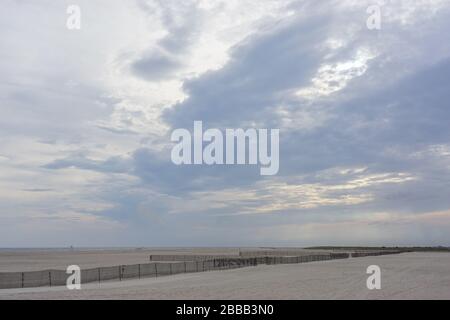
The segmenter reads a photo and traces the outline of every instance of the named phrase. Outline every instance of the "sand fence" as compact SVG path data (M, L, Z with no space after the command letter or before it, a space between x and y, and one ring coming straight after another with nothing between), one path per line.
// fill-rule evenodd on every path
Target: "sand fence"
M103 282L113 280L134 279L138 278L166 276L175 274L201 272L230 269L254 266L262 264L270 265L281 264L306 263L308 262L350 258L350 253L327 253L325 254L317 254L285 256L274 256L270 255L249 257L235 256L169 255L152 255L150 258L152 262L143 264L125 265L85 269L81 270L81 283ZM44 271L21 272L0 272L0 289L37 287L48 286L61 286L66 285L68 274L62 270L42 270ZM352 253L352 257L372 256L386 254L400 253L400 251L379 251L375 252L356 252Z
M402 252L404 251L396 250L384 250L382 251L360 251L352 252L351 255L353 257L357 257L376 256L393 254L397 254Z

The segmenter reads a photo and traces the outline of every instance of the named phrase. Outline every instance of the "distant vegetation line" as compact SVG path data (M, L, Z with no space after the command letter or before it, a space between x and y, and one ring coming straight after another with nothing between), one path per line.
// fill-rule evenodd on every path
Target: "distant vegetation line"
M411 247L387 247L381 246L383 247L374 247L354 246L318 246L314 247L308 247L304 249L325 250L399 250L407 252L450 252L450 247L439 246L431 247L419 247L415 246Z

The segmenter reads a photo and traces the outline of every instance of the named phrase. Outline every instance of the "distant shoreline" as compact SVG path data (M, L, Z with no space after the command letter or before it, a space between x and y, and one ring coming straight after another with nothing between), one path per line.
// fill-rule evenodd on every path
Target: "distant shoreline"
M433 252L450 252L450 247L442 246L313 246L309 247L269 246L245 246L241 247L233 246L154 246L156 247L148 246L140 246L132 247L126 246L122 247L110 246L101 247L93 246L76 246L71 247L3 247L5 248L0 247L0 252L16 251L106 251L129 250L181 250L204 249L254 249L275 250L279 249L294 250L298 249L319 250L400 250L404 251Z

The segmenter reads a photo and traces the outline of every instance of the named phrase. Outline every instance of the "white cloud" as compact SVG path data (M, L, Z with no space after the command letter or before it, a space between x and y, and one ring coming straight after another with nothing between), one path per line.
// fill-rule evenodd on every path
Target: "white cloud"
M1 243L14 245L30 243L45 234L42 245L77 240L77 235L63 236L74 221L78 233L86 235L83 243L100 244L122 241L129 242L160 239L161 243L186 239L226 241L228 234L214 231L247 228L254 237L236 237L244 241L261 241L265 234L274 241L312 241L326 235L345 242L345 228L355 229L351 239L379 240L387 234L376 225L405 221L414 227L391 228L397 233L392 239L414 242L413 231L422 226L423 241L434 241L435 222L442 219L441 231L446 227L447 215L431 213L448 211L449 170L448 111L448 78L450 46L441 33L449 27L450 6L446 0L382 1L382 30L372 31L366 29L366 7L374 1L252 1L161 1L153 0L119 1L78 1L82 14L82 29L70 32L65 25L67 1L28 2L7 0L2 3L0 37L0 111L0 195ZM238 127L254 125L280 128L282 138L280 175L271 181L252 176L252 168L174 168L168 160L169 132L175 126L189 124L199 116L209 125ZM169 234L177 234L176 240L164 238Z

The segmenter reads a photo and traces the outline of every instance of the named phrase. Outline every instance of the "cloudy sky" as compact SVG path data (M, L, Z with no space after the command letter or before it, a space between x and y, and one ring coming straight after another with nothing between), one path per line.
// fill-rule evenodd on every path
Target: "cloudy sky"
M363 245L450 245L450 14L450 0L345 1L205 0L80 0L62 1L1 0L0 23L0 247L27 246L234 246L358 244ZM194 120L202 120L206 128L280 128L280 170L277 176L260 176L258 166L176 166L170 161L170 133L177 128L192 129ZM75 4L81 8L81 30L69 30L66 25L68 5ZM369 30L366 25L369 5L381 4L381 30Z

